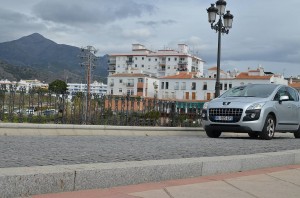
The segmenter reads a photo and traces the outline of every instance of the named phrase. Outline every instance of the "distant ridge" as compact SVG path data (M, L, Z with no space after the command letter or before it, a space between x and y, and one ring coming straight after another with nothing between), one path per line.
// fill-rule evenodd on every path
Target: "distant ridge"
M30 35L22 37L19 39L7 42L0 43L0 59L3 63L19 67L27 67L36 70L36 79L49 82L58 79L70 82L84 82L84 69L79 66L80 61L78 57L80 53L80 48L63 44L58 44L53 41L46 38L37 32ZM100 59L95 70L93 79L100 81L107 78L107 55L99 58ZM7 79L12 78L16 79L21 77L12 70L10 74L6 77ZM14 71L18 72L21 70L16 70Z

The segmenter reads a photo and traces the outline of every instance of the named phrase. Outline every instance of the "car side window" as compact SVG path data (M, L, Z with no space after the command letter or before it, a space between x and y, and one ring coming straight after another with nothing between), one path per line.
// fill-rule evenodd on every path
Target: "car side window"
M281 87L277 92L274 98L275 101L279 101L280 97L283 96L287 95L286 90L286 88L285 87Z
M299 100L298 95L298 93L293 89L289 87L287 89L289 98L291 98L288 100L297 101Z

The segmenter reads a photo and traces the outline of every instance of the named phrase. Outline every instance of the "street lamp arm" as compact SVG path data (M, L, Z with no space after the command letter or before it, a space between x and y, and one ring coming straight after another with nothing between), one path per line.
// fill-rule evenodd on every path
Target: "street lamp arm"
M217 24L213 25L212 23L211 28L212 29L216 31L216 34L219 30L219 26ZM224 28L226 27L221 27L221 33L229 34L227 33L229 33L229 29Z

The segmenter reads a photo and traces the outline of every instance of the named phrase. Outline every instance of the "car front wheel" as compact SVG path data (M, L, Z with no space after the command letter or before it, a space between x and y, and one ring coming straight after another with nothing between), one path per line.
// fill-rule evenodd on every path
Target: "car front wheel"
M298 130L294 132L294 137L296 138L300 138L300 125L298 129Z
M275 119L272 115L268 115L265 121L265 123L262 131L260 135L260 137L261 139L270 140L274 137L275 132L275 128L276 124Z
M211 130L206 130L206 133L208 137L212 138L216 138L220 137L220 136L222 132L221 131Z

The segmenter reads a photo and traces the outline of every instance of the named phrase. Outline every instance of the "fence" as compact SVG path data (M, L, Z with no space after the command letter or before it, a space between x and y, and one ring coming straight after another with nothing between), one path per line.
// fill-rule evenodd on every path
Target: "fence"
M194 127L201 126L201 110L204 102L182 102L137 97L123 96L99 95L95 94L87 96L83 93L78 93L74 96L63 94L56 94L33 89L26 93L25 89L17 90L12 87L8 89L3 85L0 89L0 121L5 122L16 122L21 123L25 122L32 123L44 123L81 124L104 125L135 126L175 126Z

